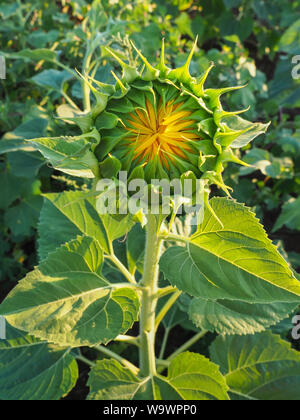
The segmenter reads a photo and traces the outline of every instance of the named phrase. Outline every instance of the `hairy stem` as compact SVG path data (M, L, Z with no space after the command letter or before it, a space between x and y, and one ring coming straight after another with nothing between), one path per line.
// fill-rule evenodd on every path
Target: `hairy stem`
M129 282L133 284L136 284L136 282L135 278L127 269L117 257L113 254L111 255L107 255L106 258L112 262L120 271Z
M160 360L162 360L164 356L168 340L171 329L170 328L166 328L165 331L161 347L159 357Z
M160 359L156 359L156 363L164 368L168 368L170 364L171 363L165 360Z
M90 88L87 83L83 80L82 83L83 97L83 101L84 111L88 112L91 108L90 95ZM91 63L93 52L94 51L90 51L90 48L87 48L86 55L85 54L82 70L83 75L86 76L88 75Z
M126 335L120 335L116 337L115 341L124 342L130 344L132 344L138 347L139 347L139 337L135 337Z
M75 104L75 102L71 99L67 93L62 91L62 94L66 100L73 108L78 110L79 111L80 111L79 107Z
M142 285L144 288L142 292L140 324L140 372L142 377L153 376L156 374L155 345L155 324L156 308L158 299L157 295L158 289L158 280L159 270L158 265L162 247L162 241L158 235L158 223L156 217L150 214L148 218L147 230L146 249L144 269L144 275L142 281Z
M168 300L157 316L155 324L155 329L157 330L161 322L168 312L172 307L176 301L177 301L180 296L182 292L180 291L176 291L176 292L172 294L172 295Z
M184 242L185 243L190 241L190 238L188 237L183 236L175 234L168 233L170 234L163 234L160 236L163 240L168 241Z
M82 355L76 355L76 359L86 364L91 367L94 367L95 365L95 363L91 361Z
M159 299L163 297L171 294L172 293L177 291L178 289L176 287L170 286L169 286L159 289L158 293L158 297Z
M94 346L95 349L109 357L110 357L116 360L120 363L125 367L131 370L134 374L138 374L138 368L126 359L102 345L97 345L99 346Z

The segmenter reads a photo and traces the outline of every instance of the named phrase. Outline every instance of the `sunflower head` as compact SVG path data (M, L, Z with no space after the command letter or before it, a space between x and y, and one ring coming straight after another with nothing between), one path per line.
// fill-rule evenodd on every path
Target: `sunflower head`
M185 63L181 68L171 69L165 64L164 43L163 41L159 63L155 66L151 65L138 49L133 45L141 65L135 67L122 61L111 49L106 49L118 62L122 68L122 75L120 79L113 73L116 80L115 84L105 84L89 77L81 76L94 94L96 101L90 112L69 119L80 127L82 134L76 137L66 138L63 144L60 138L34 140L38 148L56 168L73 175L115 179L120 171L127 171L129 179L143 179L150 185L152 180L192 178L201 179L208 188L211 184L215 184L230 194L222 179L225 163L232 162L246 165L236 157L236 150L245 146L256 137L267 130L269 124L252 123L243 119L238 115L248 110L233 112L225 111L220 100L223 94L242 88L243 86L205 89L205 82L214 65L210 66L205 73L197 78L190 75L189 68L197 43L197 39Z
M87 81L93 89L97 102L92 112L94 123L100 135L101 139L94 151L99 163L101 177L107 176L107 168L111 168L110 176L116 176L119 170L127 171L130 177L144 178L149 184L152 179L170 179L179 178L191 171L197 179L206 179L208 184L216 184L228 192L221 178L225 163L231 161L243 164L236 156L234 150L244 146L267 129L268 125L251 123L239 117L240 112L228 112L223 109L220 98L224 94L242 87L233 87L222 89L205 89L204 84L214 64L199 78L192 77L188 71L197 43L195 43L185 65L177 69L170 69L165 64L163 43L160 61L155 67L134 47L142 63L142 69L137 69L124 62L109 49L106 50L121 64L123 71L121 80L116 77L116 85L105 85L95 81Z
M191 170L200 178L201 174L199 167L199 157L204 145L205 135L199 128L199 123L208 116L207 112L200 108L195 99L182 97L181 92L175 85L158 81L144 81L140 79L132 84L129 92L118 104L114 101L108 104L107 110L109 114L117 116L115 127L102 133L102 141L97 148L96 153L100 160L105 159L107 153L118 159L123 169L131 174L134 170L143 174L145 179L149 182L153 179L170 178L178 178L184 173ZM101 133L101 123L103 115L95 121ZM117 139L114 145L112 139Z

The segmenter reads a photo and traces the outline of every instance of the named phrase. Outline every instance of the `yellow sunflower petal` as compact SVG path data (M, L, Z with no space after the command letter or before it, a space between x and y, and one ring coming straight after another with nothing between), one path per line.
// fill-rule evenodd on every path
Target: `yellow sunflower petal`
M161 99L155 108L150 101L146 99L146 110L137 109L129 115L128 121L126 129L132 134L126 140L126 144L133 148L134 156L134 160L142 161L145 160L152 160L157 156L161 164L168 170L170 166L170 161L174 161L174 157L177 156L183 159L187 159L185 152L192 152L190 141L194 141L201 140L200 136L195 133L195 121L189 118L192 112L180 110L184 102L181 102L175 105L173 100L163 104Z

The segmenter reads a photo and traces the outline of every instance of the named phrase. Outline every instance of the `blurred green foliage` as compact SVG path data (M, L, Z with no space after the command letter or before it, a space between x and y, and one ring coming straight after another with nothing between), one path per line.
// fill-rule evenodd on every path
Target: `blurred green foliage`
M268 134L257 139L254 148L242 152L253 168L228 167L226 182L234 188L233 198L254 208L276 240L282 240L284 256L284 246L290 252L289 256L295 265L299 254L300 131L300 80L292 79L293 57L300 54L300 0L203 0L199 1L181 0L76 0L47 1L41 0L18 1L1 1L0 8L0 55L6 56L7 78L0 81L0 274L4 294L35 262L34 244L42 199L41 192L85 188L73 178L57 176L53 169L45 165L40 155L32 150L24 140L45 135L73 134L74 126L70 125L66 134L64 122L59 118L67 115L71 108L82 109L83 93L74 69L81 71L87 64L96 79L106 82L112 80L111 70L119 71L103 47L108 45L121 57L134 61L134 57L129 41L130 37L152 62L158 56L162 37L166 39L166 57L170 64L179 65L184 62L196 36L198 36L198 46L191 65L192 75L199 75L207 69L212 60L216 65L209 78L208 86L223 87L238 84L247 86L225 100L230 108L241 109L251 107L245 115L253 120L264 121L271 120L272 124ZM94 63L87 63L89 51L93 53Z

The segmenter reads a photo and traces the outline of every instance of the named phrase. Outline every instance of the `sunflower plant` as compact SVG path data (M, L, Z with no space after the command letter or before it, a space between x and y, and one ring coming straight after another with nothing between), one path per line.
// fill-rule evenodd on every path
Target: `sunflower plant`
M34 375L40 378L33 395L38 395L43 389L51 399L57 396L55 385L65 394L74 386L77 373L76 358L91 365L89 399L196 400L259 399L262 393L266 396L282 383L288 393L294 383L290 379L300 368L300 357L278 337L265 330L289 316L300 303L300 284L294 273L267 236L262 225L250 209L232 199L221 175L229 162L245 165L241 159L241 149L267 130L268 124L248 122L241 117L242 111L233 112L225 110L222 104L222 96L242 86L220 89L206 88L206 81L213 64L198 78L190 76L189 68L197 44L197 40L186 62L181 68L171 69L165 62L164 42L158 65L152 65L132 43L138 63L124 61L121 54L109 48L105 49L122 67L122 75L114 74L115 84L103 83L86 74L80 75L84 91L94 94L95 100L92 104L85 94L85 112L76 112L63 119L77 125L80 132L75 136L30 140L53 167L69 175L92 179L91 191L45 194L39 229L39 266L22 280L0 306L0 312L9 325L5 346L29 349L32 359L37 361L42 348L46 353L45 362L56 368L47 370L48 377L39 372L39 365L32 363ZM142 180L150 197L153 191L162 197L163 191L155 186L153 181L191 180L194 187L199 181L200 192L193 188L190 204L201 196L201 216L192 227L189 214L177 216L184 197L170 199L170 213L151 212L150 200L148 209L144 207L135 213L112 214L99 212L99 204L106 200L97 186L104 180L111 180L118 192L120 188L119 173L126 173L129 181ZM172 354L165 357L169 326L176 318L182 318L196 334ZM26 397L26 382L15 384L12 370L21 368L16 359L10 361L11 371L0 395ZM187 350L209 332L216 332L221 335L211 346L211 360ZM125 359L107 346L112 341L125 343L138 351L139 359ZM83 355L86 346L98 351L106 357L94 363ZM210 199L212 185L219 188L224 196ZM157 338L157 333L164 326L165 335L161 343ZM117 194L118 210L125 197Z

